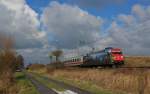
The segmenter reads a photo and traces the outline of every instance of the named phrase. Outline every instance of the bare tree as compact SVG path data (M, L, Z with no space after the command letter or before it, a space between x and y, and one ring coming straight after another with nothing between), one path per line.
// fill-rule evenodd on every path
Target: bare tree
M60 61L59 60L59 58L63 53L63 51L58 49L59 50L52 51L52 55L56 57L56 62Z
M16 53L14 49L13 48L14 41L13 40L10 36L7 36L0 34L0 93L9 94L10 94L8 90L14 81L15 63L16 61Z

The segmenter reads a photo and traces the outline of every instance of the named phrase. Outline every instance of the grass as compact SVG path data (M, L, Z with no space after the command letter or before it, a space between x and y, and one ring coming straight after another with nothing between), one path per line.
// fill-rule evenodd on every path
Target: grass
M141 56L138 57L134 56L129 56L131 57L126 57L125 60L125 66L133 67L137 67L148 66L150 67L150 58L148 55L147 57Z
M55 78L50 78L53 79L64 82L65 83L75 86L80 88L94 93L95 94L115 94L111 92L112 91L105 90L101 88L100 88L93 84L89 82L83 81L85 82L81 81L83 82L78 81L68 80L64 78L61 77L57 78L59 77ZM35 74L34 73L34 77L39 81L46 85L47 87L56 89L56 90L60 91L64 91L65 89L64 90L61 86L61 88L55 84L51 82L50 82L43 78L44 77L49 77L44 75L46 74L41 75L43 74L37 74L39 75ZM116 93L119 94L121 93ZM123 94L122 92L121 94Z
M26 78L24 73L20 72L16 72L15 76L16 78L17 84L19 88L19 93L17 94L39 94L39 93L30 81Z
M90 82L85 81L75 80L67 79L63 77L50 77L53 79L66 83L80 88L84 90L90 91L91 92L95 94L124 94L122 93L114 93L111 91L105 90Z
M59 70L59 69L52 72L54 73L48 76L51 77L55 79L61 80L71 84L76 85L84 89L87 89L93 92L93 91L98 94L100 93L96 90L112 91L115 92L114 94L120 93L119 94L125 93L128 94L139 94L139 92L145 92L140 94L150 94L150 89L149 91L150 85L150 72L149 70L139 71L141 70L136 70L118 69L106 69L102 70L94 69L87 69L69 70L63 69Z
M131 69L100 69L102 70L96 69L73 68L61 69L54 69L47 71L46 72L46 68L43 70L37 70L33 71L50 77L51 78L59 80L79 87L83 89L87 89L88 90L97 93L95 94L100 94L102 90L102 94L111 94L111 93L116 94L120 94L124 93L129 94L150 94L150 70ZM135 67L150 66L150 57L126 57L125 60L125 66L131 67ZM109 92L110 90L110 93L107 93ZM105 92L106 90L106 93ZM113 93L114 92L116 93Z
M43 77L39 75L35 74L32 73L33 77L40 82L46 86L51 89L54 89L58 91L64 91L66 90L62 87L61 87L54 83L49 81Z

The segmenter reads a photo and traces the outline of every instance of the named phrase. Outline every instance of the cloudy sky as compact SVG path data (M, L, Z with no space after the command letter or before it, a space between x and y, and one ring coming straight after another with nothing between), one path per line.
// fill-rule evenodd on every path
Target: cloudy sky
M63 49L67 55L73 52L76 53L78 48L81 53L86 52L93 47L96 49L102 49L109 46L122 48L124 53L127 55L150 55L150 0L54 0L0 0L0 34L4 33L9 35L13 37L15 41L15 47L19 53L23 55L27 63L41 62L45 63L49 62L48 54L51 50L58 49Z

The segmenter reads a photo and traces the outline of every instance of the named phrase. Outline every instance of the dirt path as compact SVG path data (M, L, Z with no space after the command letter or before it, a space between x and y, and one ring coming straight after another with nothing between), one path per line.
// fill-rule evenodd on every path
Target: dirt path
M58 94L56 92L51 89L50 89L39 82L33 78L31 74L26 74L27 76L31 81L35 87L36 87L40 94Z
M42 78L44 79L51 82L56 84L65 89L70 90L77 93L78 94L94 94L90 92L79 88L71 85L67 84L66 83L55 80L45 77ZM68 93L67 92L67 94L68 94Z

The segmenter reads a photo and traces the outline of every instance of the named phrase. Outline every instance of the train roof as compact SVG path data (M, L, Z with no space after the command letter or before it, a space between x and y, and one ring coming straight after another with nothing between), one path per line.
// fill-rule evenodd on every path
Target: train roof
M108 51L113 52L121 52L121 48L118 48L108 47L102 50L97 51L89 53L90 54L96 54L106 52L110 52Z

